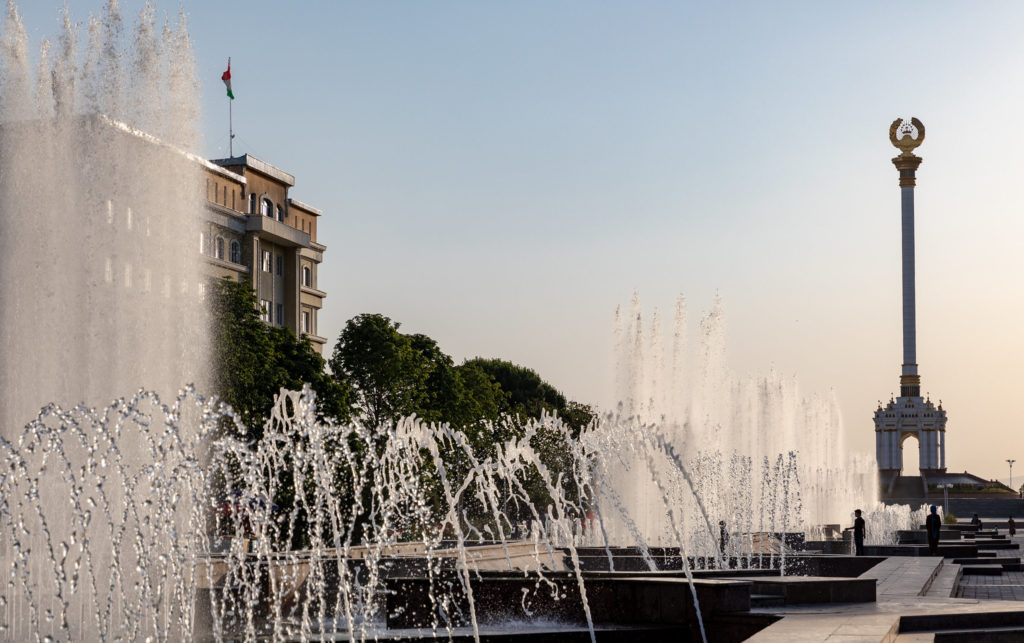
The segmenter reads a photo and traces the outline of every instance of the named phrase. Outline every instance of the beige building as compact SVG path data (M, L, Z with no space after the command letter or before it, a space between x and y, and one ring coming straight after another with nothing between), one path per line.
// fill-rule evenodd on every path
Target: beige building
M246 153L241 156L213 160L205 164L206 216L200 237L200 250L205 255L211 276L251 280L262 308L262 319L269 324L290 328L298 335L307 335L321 355L327 340L318 334L318 314L326 294L317 288L319 267L326 247L317 242L317 222L323 212L288 196L295 183L294 176Z

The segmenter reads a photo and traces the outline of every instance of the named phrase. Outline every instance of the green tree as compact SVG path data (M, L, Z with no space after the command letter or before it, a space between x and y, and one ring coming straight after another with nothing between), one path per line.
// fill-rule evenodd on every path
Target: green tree
M421 397L429 371L424 356L414 347L410 338L398 332L399 324L380 314L363 314L349 320L340 335L329 362L336 381L345 382L351 388L357 405L372 426L383 426L391 424L399 418L417 411L417 399Z
M574 437L578 436L581 429L591 423L596 416L589 406L568 400L563 394L541 378L539 374L531 369L498 359L475 358L467 361L464 365L478 368L491 377L500 387L506 395L505 404L499 411L528 418L539 418L543 412L556 413L571 429Z
M212 295L214 354L214 390L240 417L247 430L247 439L257 439L262 436L263 425L281 388L297 390L308 382L317 394L317 408L321 418L327 417L341 421L349 416L349 392L344 383L331 378L325 371L326 364L307 338L297 338L290 329L271 326L261 321L256 296L249 282L237 282L227 278L213 282Z
M214 384L216 393L238 413L245 428L245 439L253 442L262 438L265 422L281 389L299 390L307 383L316 392L317 410L320 419L346 420L350 417L349 391L344 381L337 381L326 372L326 363L307 337L298 338L290 329L272 326L261 321L256 296L250 283L222 279L213 283L211 295L213 312ZM284 466L265 474L277 480L276 492L273 502L279 507L281 516L291 515L296 503L296 490L291 467ZM291 534L293 547L304 547L308 529L305 512L301 507L295 515L296 525ZM340 497L350 497L353 493L350 480L337 480L334 492ZM226 490L243 482L226 478L218 483ZM320 446L329 452L336 447L326 444ZM286 461L291 457L292 451L286 450L283 455Z
M422 334L402 335L399 324L380 314L363 314L348 320L329 361L334 377L348 384L362 413L373 426L390 426L400 417L415 414L427 422L443 422L463 431L478 462L496 454L497 445L525 435L526 422L548 412L560 416L568 431L541 426L530 442L556 483L557 478L571 499L580 497L574 483L573 442L596 415L590 407L571 401L532 370L503 360L477 358L456 366L432 338ZM442 457L449 472L456 480L469 471L470 459L456 444L442 445ZM542 508L551 502L550 492L536 468L524 483L534 505ZM459 507L470 515L487 520L475 491L466 489ZM429 495L441 493L428 474L421 481ZM424 471L433 471L430 461L424 463Z
M494 421L508 408L507 397L501 388L485 370L474 364L455 366L451 357L443 352L435 340L424 334L405 335L399 332L400 324L381 314L362 314L349 320L340 335L330 360L331 369L335 377L350 387L359 406L370 423L376 426L390 424L399 418L415 414L427 422L444 422L461 429L487 421Z
M317 415L322 420L327 418L337 421L347 421L350 416L349 398L351 393L344 382L337 381L327 372L325 359L316 351L308 337L298 337L288 328L267 326L280 368L282 381L280 387L298 391L304 384L309 384L316 394Z
M274 349L271 339L257 313L257 299L249 283L224 279L213 282L212 299L214 391L234 409L250 432L260 428L272 404L277 378L276 369L272 368Z

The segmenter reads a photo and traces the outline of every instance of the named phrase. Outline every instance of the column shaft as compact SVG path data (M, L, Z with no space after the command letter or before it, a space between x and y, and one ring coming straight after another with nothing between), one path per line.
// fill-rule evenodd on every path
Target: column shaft
M915 281L914 207L914 187L901 187L902 197L902 273L903 317L903 375L917 375L916 346L916 304Z

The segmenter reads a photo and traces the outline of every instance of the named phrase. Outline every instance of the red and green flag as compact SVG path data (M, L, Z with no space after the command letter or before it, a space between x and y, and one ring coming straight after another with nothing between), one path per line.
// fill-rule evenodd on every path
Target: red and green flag
M234 97L232 90L231 76L230 61L229 57L227 70L222 74L222 80L225 84L227 92L227 96L233 101Z

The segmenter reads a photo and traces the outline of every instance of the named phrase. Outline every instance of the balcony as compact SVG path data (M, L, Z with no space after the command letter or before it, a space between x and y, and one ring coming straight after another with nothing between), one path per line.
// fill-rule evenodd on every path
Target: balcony
M282 246L308 248L310 247L311 239L309 234L278 221L270 217L259 215L249 215L246 224L246 231L258 233L260 237Z
M301 292L307 294L322 298L326 297L327 293L312 287L304 285L301 285Z

